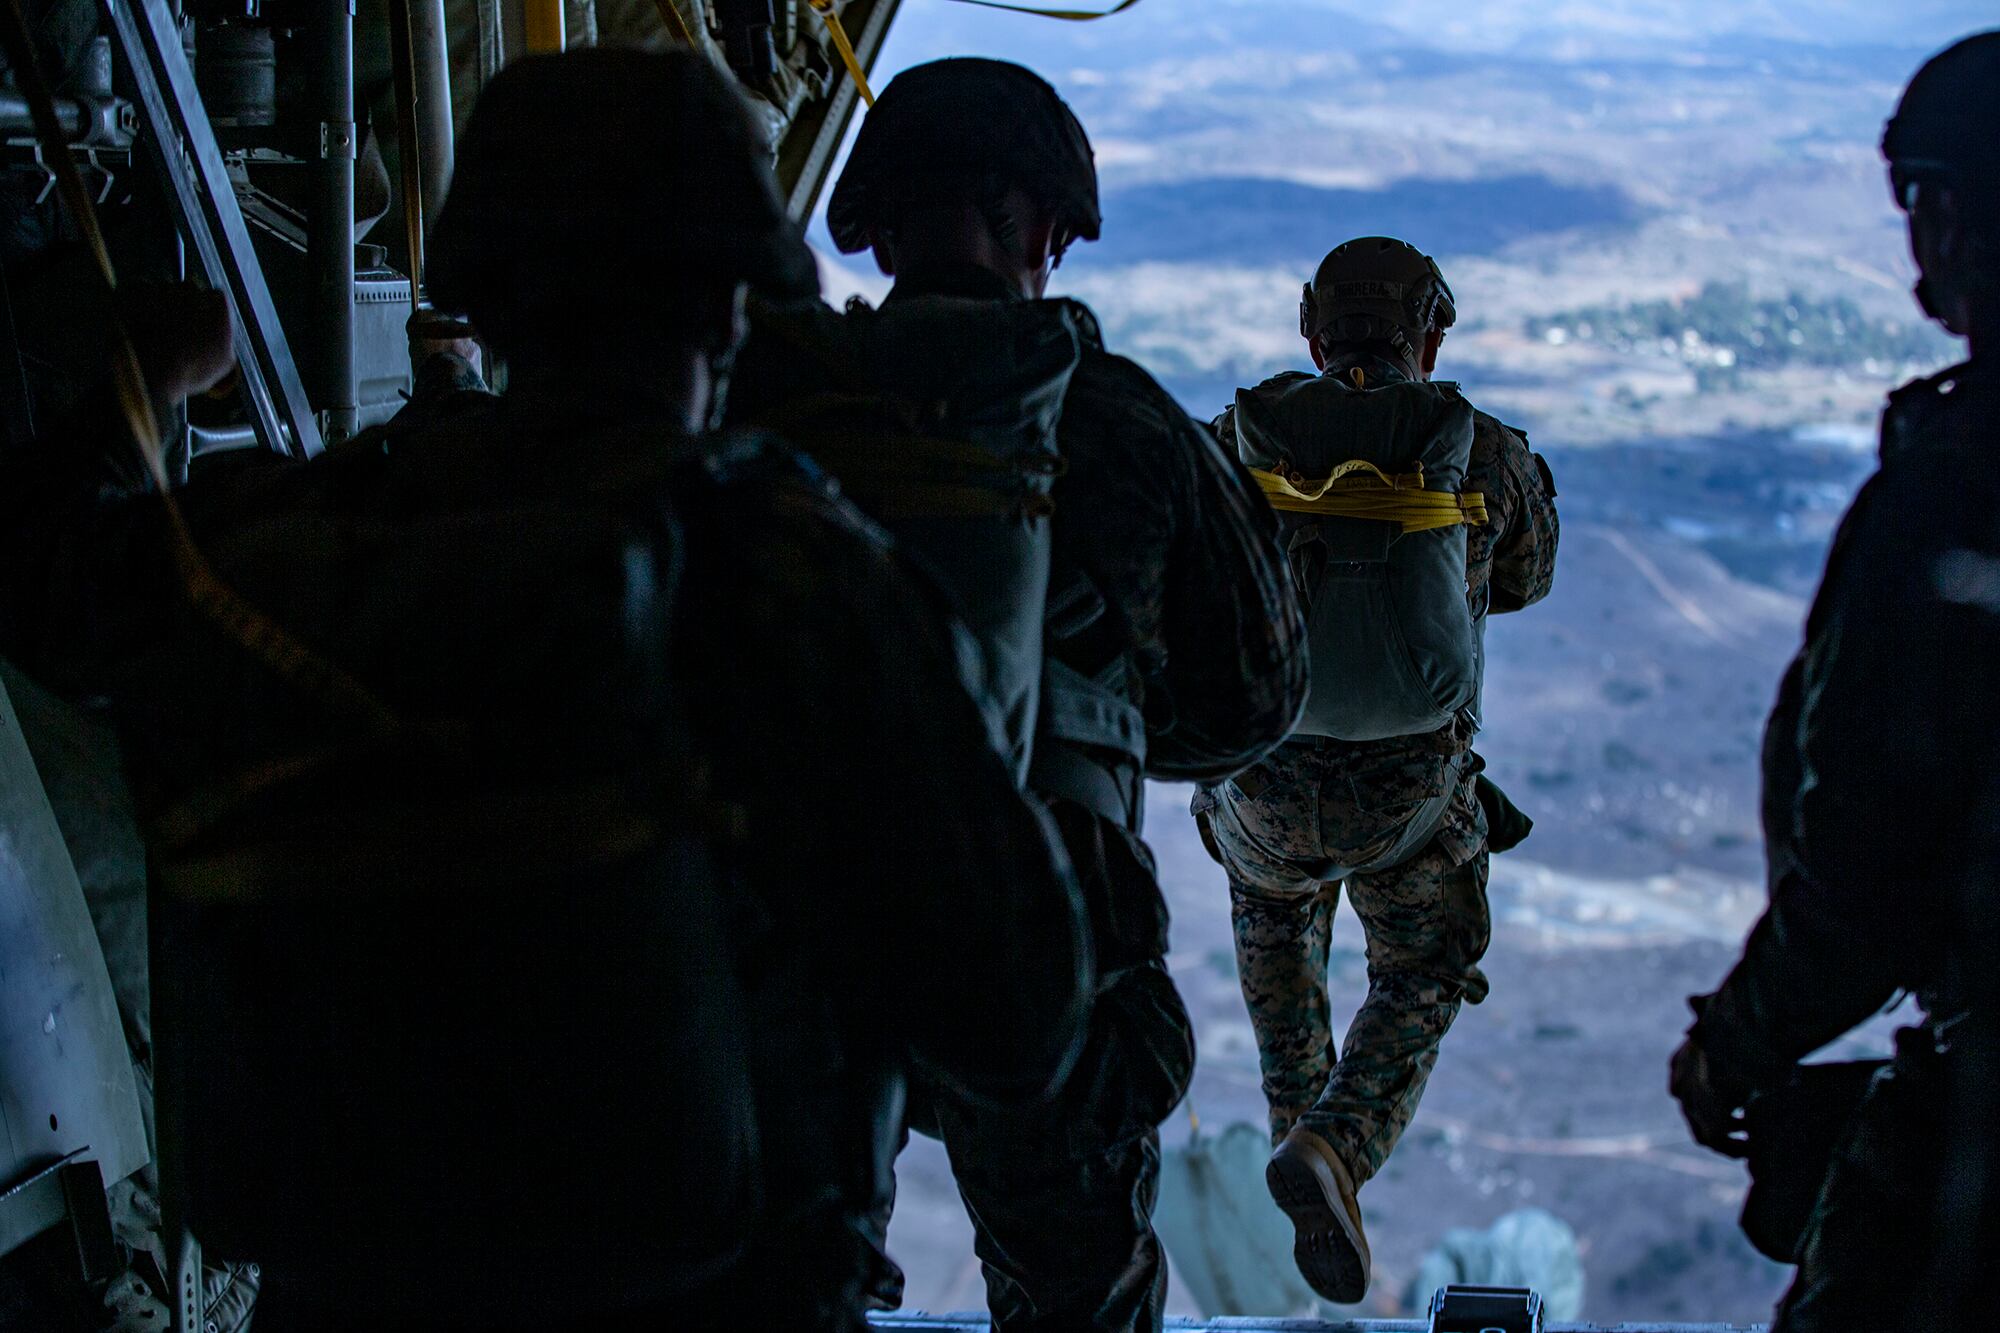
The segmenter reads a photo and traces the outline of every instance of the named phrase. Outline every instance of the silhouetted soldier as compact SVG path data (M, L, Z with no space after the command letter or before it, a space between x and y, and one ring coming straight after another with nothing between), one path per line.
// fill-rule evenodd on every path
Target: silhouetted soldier
M0 623L8 648L70 692L108 695L126 733L177 950L154 969L203 969L156 1026L167 1069L178 1054L179 1178L193 1226L265 1261L271 1300L288 1322L376 1317L479 1327L711 1323L746 1312L784 1328L858 1328L873 1208L910 1058L967 1100L1033 1101L1062 1079L1081 1040L1091 981L1084 912L1045 814L1020 796L961 677L962 630L820 473L771 439L698 437L739 334L744 284L787 296L813 291L812 259L782 210L746 106L697 55L600 50L515 62L474 108L432 250L432 291L508 359L513 387L357 437L305 466L255 457L194 480L178 494L198 549L246 601L283 621L284 651L257 653L180 598L152 497L65 499L54 479L78 462L55 446L5 480L11 564ZM868 816L885 799L909 816L885 839ZM1006 892L939 893L991 873Z
M1972 1050L1990 1054L1995 1017L1990 1007L1996 917L1994 712L2000 645L2000 497L1991 455L2000 415L1995 339L2000 337L2000 31L1968 38L1926 63L1909 86L1882 140L1896 205L1907 213L1921 308L1971 347L1966 363L1895 391L1883 419L1881 462L1839 526L1800 652L1787 673L1764 737L1763 774L1771 901L1736 966L1713 995L1695 999L1698 1018L1672 1063L1671 1086L1698 1141L1731 1157L1763 1147L1743 1139L1745 1104L1788 1086L1801 1059L1883 1009L1900 990L1916 994L1927 1018L1898 1035L1896 1059L1874 1079L1844 1130L1795 1252L1800 1274L1781 1305L1773 1333L1896 1328L1975 1328L1956 1315L1924 1314L1921 1302L1933 1256L1978 1253L1978 1235L1939 1233L1945 1218L1992 1217L1993 1187L1967 1211L1939 1205L1991 1162L1991 1128L1970 1137L1987 1155L1948 1161L1952 1111Z
M1099 236L1096 172L1085 131L1051 87L1026 68L989 60L952 58L898 74L867 116L827 209L832 236L844 253L869 249L895 283L878 317L924 303L958 302L958 326L974 335L1001 328L1028 301L1077 331L1082 351L1061 401L1045 660L1028 785L1047 799L1090 900L1100 981L1089 1041L1074 1075L1052 1106L985 1108L939 1087L934 1110L974 1227L997 1330L1159 1328L1167 1268L1150 1220L1158 1188L1158 1125L1184 1094L1194 1064L1191 1025L1164 963L1168 921L1151 854L1139 837L1145 776L1213 781L1256 759L1289 730L1304 692L1299 613L1271 542L1272 516L1246 477L1140 367L1106 351L1091 313L1075 301L1041 301L1051 272L1070 243ZM803 398L874 393L866 380L830 378L760 324L738 368L736 405L751 419L783 419ZM963 386L940 369L925 383L926 348L913 347L903 370L947 417ZM1005 886L991 872L940 884L974 897ZM910 814L885 797L876 816L884 830L904 827ZM833 340L845 336L824 312L806 317ZM952 967L969 958L969 940L935 961ZM894 460L896 442L884 437L876 456ZM991 359L1013 354L996 335Z

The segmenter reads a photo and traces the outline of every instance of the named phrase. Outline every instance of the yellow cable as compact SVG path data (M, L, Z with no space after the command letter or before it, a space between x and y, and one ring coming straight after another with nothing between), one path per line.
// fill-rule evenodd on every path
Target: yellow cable
M1366 460L1349 460L1319 482L1308 482L1279 471L1252 470L1252 475L1273 508L1284 511L1397 523L1405 534L1465 524L1483 525L1490 521L1483 492L1458 493L1424 489L1422 473L1390 475Z
M1120 13L1137 4L1140 0L1121 0L1110 9L1102 11L1090 11L1042 8L1004 3L999 0L954 0L957 2L1064 21L1079 22L1094 21Z
M523 8L523 33L525 50L530 53L561 53L567 47L566 24L563 0L525 0Z
M673 0L654 0L664 25L684 44L692 49L696 49L696 42L687 22L680 12Z
M808 0L812 7L824 21L837 50L864 103L872 108L876 100L871 87L835 10L834 0Z
M1424 476L1420 466L1413 474L1388 474L1371 462L1356 459L1343 462L1319 483L1309 482L1282 468L1269 473L1259 473L1260 484L1265 484L1268 492L1308 501L1318 500L1338 483L1343 482L1349 487L1370 484L1367 477L1358 475L1365 472L1375 478L1375 483L1392 490L1419 491L1424 490ZM1266 485L1263 479L1268 477L1270 481Z

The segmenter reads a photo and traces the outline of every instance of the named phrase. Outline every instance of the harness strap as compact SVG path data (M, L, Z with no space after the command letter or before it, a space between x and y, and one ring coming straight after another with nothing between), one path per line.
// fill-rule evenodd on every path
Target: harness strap
M1040 714L1028 778L1028 787L1044 796L1067 798L1137 833L1143 814L1143 771L1147 740L1146 717L1105 677L1124 660L1121 653L1096 674L1088 674L1071 664L1053 643L1042 665Z
M861 99L871 109L875 103L875 96L849 38L839 19L833 0L809 0L810 7L823 19L836 50L847 70Z
M700 50L686 20L680 13L674 0L653 0L664 25L673 36L683 44L693 50Z
M1131 8L1139 0L1121 0L1110 9L1099 11L1043 8L1005 3L1000 0L957 0L957 2L970 4L1012 12L1071 22L1088 22L1112 16Z
M1069 800L1133 832L1138 832L1143 792L1143 776L1137 764L1128 760L1107 764L1068 744L1043 736L1034 747L1027 786L1042 797Z
M1398 523L1405 534L1460 525L1484 525L1490 522L1483 492L1452 492L1425 488L1422 470L1406 474L1389 474L1367 460L1350 460L1339 465L1326 478L1311 482L1281 467L1275 470L1251 469L1252 476L1274 510Z
M1003 458L968 442L923 433L920 408L882 395L833 390L812 394L765 418L765 425L798 443L840 480L841 487L881 520L933 517L981 518L1014 517L1031 521L1052 514L1054 505L1043 479L1061 475L1067 464L1059 456L1026 452ZM779 321L778 329L791 339L796 336ZM891 418L888 429L882 429L884 416Z

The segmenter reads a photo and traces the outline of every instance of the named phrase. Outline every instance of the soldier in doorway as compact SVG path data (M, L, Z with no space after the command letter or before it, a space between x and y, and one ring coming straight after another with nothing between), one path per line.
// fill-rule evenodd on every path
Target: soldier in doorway
M1994 663L2000 660L2000 544L1992 455L2000 411L2000 30L1966 38L1925 64L1909 85L1882 139L1896 206L1906 212L1922 310L1969 345L1966 362L1893 392L1884 415L1880 463L1839 526L1799 653L1785 677L1764 737L1763 770L1770 904L1718 991L1694 1001L1697 1019L1671 1064L1670 1085L1698 1142L1728 1156L1762 1156L1767 1099L1795 1085L1800 1060L1910 992L1925 1009L1925 1022L1898 1034L1896 1057L1866 1085L1837 1142L1794 1251L1799 1276L1781 1303L1773 1333L1983 1327L1987 1296L1950 1308L1976 1284L1974 1256L1991 1256L2000 1192L1992 1153L1995 1031L1991 979L2000 912L1996 897Z
M1081 356L1061 398L1056 440L1063 470L1053 485L1053 555L1037 726L1026 785L1047 801L1090 901L1100 978L1089 1040L1074 1074L1051 1106L983 1104L938 1087L934 1112L973 1222L996 1330L1148 1330L1162 1326L1167 1265L1150 1221L1159 1186L1158 1125L1184 1095L1194 1065L1191 1023L1165 965L1168 920L1151 853L1140 836L1145 777L1214 781L1257 759L1289 731L1305 692L1300 615L1271 543L1272 517L1243 472L1141 367L1106 350L1093 315L1078 302L1045 299L1050 274L1071 242L1096 240L1101 224L1093 156L1083 128L1049 83L1016 64L951 58L898 74L869 113L828 205L829 229L843 252L868 250L895 281L881 314L903 303L953 301L973 330L994 328L1026 302L1056 307L1080 335ZM731 405L751 421L777 418L805 398L868 393L865 384L814 380L798 350L757 323L737 370ZM938 375L932 400L948 405L958 386ZM884 819L908 818L885 803Z
M1372 236L1348 242L1327 255L1304 292L1300 325L1318 373L1286 372L1240 393L1215 424L1221 440L1252 466L1281 517L1293 575L1308 606L1314 686L1298 736L1230 781L1198 791L1194 806L1210 848L1228 872L1240 980L1259 1048L1275 1152L1267 1175L1275 1198L1296 1223L1299 1269L1319 1294L1338 1303L1358 1302L1368 1286L1371 1262L1355 1192L1380 1168L1410 1120L1460 1002L1483 1000L1488 986L1477 965L1488 943L1486 784L1471 748L1478 727L1484 617L1527 607L1549 592L1559 535L1550 472L1519 433L1469 406L1453 385L1431 381L1441 343L1456 314L1452 295L1434 261L1402 241ZM1327 988L1330 925L1342 885L1367 934L1368 996L1337 1051ZM1392 567L1403 595L1395 602L1376 594Z

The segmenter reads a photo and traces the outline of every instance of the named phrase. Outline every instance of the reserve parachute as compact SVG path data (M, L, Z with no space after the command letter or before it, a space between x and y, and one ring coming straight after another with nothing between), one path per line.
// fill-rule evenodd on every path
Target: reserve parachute
M791 392L760 400L786 404L762 421L811 454L840 481L843 490L939 580L979 645L981 694L1004 756L1025 783L1038 714L1052 543L1052 486L1062 467L1054 431L1081 349L1074 317L1063 302L1004 302L925 296L890 301L878 310L857 302L844 313L822 306L760 310L755 329L786 354L786 374L802 377Z
M1298 732L1355 741L1437 732L1462 710L1476 710L1483 664L1480 634L1466 597L1467 523L1485 522L1483 496L1461 493L1473 444L1473 410L1453 383L1399 380L1371 385L1358 369L1344 375L1288 373L1236 394L1234 418L1238 451L1279 513L1281 536L1296 587L1307 607L1312 686Z

